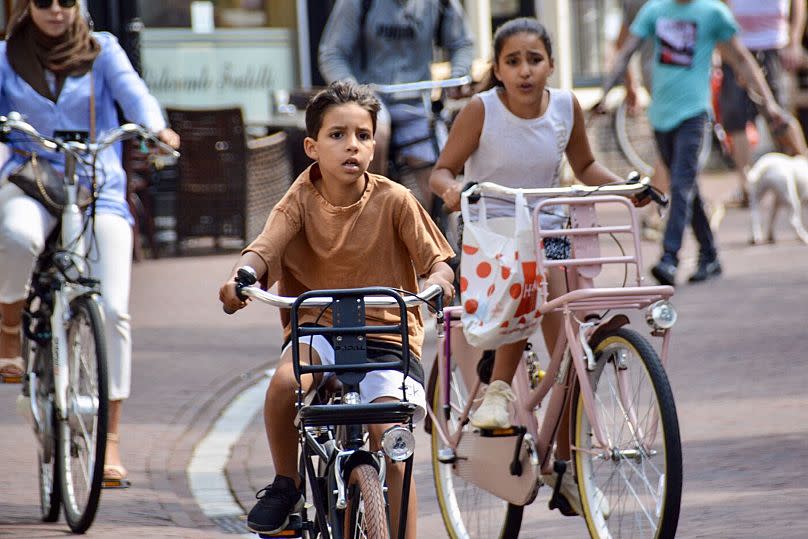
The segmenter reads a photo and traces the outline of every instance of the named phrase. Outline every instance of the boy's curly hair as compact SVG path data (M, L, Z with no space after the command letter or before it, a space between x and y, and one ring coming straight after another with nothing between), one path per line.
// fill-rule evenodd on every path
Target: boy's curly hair
M357 84L349 81L335 81L314 96L307 105L305 119L307 135L315 140L322 125L323 118L327 110L331 107L344 104L354 103L368 111L372 120L373 131L375 134L377 122L377 115L382 105L369 86Z

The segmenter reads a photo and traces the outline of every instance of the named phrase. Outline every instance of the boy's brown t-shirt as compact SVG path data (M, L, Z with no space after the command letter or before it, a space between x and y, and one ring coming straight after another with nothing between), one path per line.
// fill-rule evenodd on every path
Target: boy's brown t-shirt
M350 206L340 207L331 205L317 189L320 172L316 162L300 175L271 212L262 232L244 251L257 253L268 266L268 285L278 281L278 295L295 296L309 290L382 286L418 292L417 277L426 275L435 263L449 259L455 254L430 217L408 189L382 176L366 173L366 187L360 200ZM424 332L420 309L409 309L408 314L410 351L420 358ZM399 319L397 310L368 309L366 315L367 325L396 324ZM314 322L320 314L321 308L300 310L299 323ZM400 343L400 336L381 334L373 338ZM282 314L286 337L290 332L288 312ZM318 323L331 325L330 313L325 313Z

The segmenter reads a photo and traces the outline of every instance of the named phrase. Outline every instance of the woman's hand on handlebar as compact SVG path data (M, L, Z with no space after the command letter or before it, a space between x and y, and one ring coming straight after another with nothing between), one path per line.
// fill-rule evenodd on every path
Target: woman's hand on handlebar
M161 141L175 149L178 149L180 146L180 137L175 131L170 128L166 128L157 133L157 138Z

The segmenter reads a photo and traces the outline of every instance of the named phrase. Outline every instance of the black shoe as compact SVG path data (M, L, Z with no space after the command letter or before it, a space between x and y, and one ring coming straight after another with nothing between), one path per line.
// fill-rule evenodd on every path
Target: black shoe
M294 481L288 477L277 475L273 483L262 489L256 494L256 498L259 500L249 513L247 520L247 526L249 530L257 533L268 534L278 533L288 526L290 513L300 512L303 508L305 501L300 490L295 487Z
M718 260L713 260L713 261L705 263L700 262L696 271L689 278L689 282L693 283L705 281L710 278L718 276L722 273L722 269Z
M654 277L660 284L664 285L675 286L675 274L677 269L676 266L667 262L661 261L651 268L651 272Z

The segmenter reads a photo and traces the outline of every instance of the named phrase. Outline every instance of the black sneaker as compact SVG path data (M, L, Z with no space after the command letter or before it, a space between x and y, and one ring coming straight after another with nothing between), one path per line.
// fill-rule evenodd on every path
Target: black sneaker
M676 266L667 262L661 261L651 268L651 272L654 277L660 284L664 285L675 286L675 274L677 269Z
M689 282L694 283L701 282L721 274L722 270L721 266L718 260L713 260L713 261L705 263L700 262L696 271L689 278Z
M302 511L305 501L300 490L296 488L294 481L290 478L278 475L273 483L258 491L255 497L259 500L249 513L247 520L247 526L249 530L256 533L269 534L277 533L284 530L288 526L290 514Z

